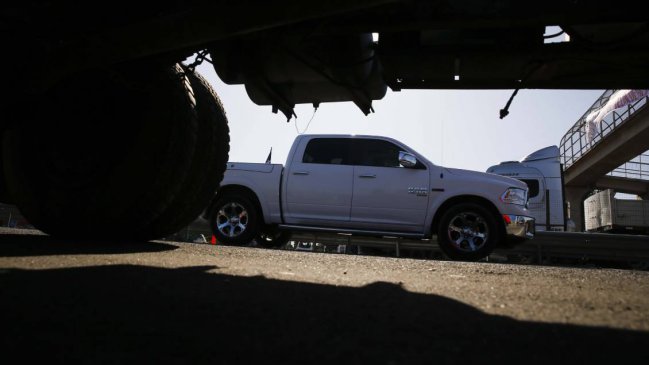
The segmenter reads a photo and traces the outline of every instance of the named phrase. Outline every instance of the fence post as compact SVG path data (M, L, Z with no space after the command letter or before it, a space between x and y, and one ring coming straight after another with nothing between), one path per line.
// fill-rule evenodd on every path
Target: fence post
M396 246L396 256L399 257L400 257L400 244L401 238L397 237Z

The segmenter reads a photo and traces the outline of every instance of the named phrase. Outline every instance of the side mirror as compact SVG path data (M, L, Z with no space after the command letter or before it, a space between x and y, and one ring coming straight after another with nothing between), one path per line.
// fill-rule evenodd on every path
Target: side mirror
M415 156L409 153L404 151L400 151L399 154L399 162L403 167L408 168L412 168L416 166L417 162Z

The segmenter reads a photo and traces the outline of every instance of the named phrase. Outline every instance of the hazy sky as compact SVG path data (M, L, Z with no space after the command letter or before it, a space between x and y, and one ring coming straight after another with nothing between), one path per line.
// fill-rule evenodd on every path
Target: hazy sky
M384 98L373 102L375 113L366 116L351 102L321 104L305 134L363 134L388 136L399 140L425 156L437 165L482 171L493 165L506 160L519 160L535 150L552 145L559 145L561 138L605 90L520 90L509 108L510 115L499 120L499 110L504 107L513 90L408 90L394 92L389 89ZM296 106L297 117L287 123L283 113L273 114L270 106L258 106L249 99L243 85L226 85L218 77L210 64L205 63L196 69L208 79L222 100L229 120L230 134L230 161L245 162L264 162L272 146L272 162L284 164L289 150L298 130L303 133L313 114L313 107L309 104Z

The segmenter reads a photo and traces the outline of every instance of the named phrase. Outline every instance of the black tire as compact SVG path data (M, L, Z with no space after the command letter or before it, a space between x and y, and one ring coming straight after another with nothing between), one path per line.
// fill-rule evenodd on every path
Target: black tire
M219 98L207 80L196 72L191 71L184 65L183 70L191 86L196 103L198 122L196 149L188 172L182 186L168 207L165 213L156 219L154 224L171 231L176 232L185 227L198 217L213 197L223 177L227 164L229 149L229 131L226 114Z
M266 248L276 248L281 247L288 243L291 237L290 231L280 230L273 228L265 229L256 236L255 239L259 246Z
M88 72L65 81L37 99L30 100L16 113L3 139L3 164L9 193L27 220L37 228L51 235L74 238L146 240L163 237L175 232L176 228L196 218L193 213L174 219L174 224L168 224L169 210L181 197L189 175L197 168L193 164L200 128L196 108L186 76L180 66L168 67L130 65L123 68Z
M466 261L476 261L486 257L494 250L499 239L499 234L493 214L480 205L472 203L461 203L453 206L444 213L440 221L438 228L438 240L440 248L448 258L455 260Z
M233 245L240 246L249 244L260 232L261 224L261 214L251 198L244 194L238 193L229 193L217 198L210 215L210 224L212 231L218 242L227 245Z

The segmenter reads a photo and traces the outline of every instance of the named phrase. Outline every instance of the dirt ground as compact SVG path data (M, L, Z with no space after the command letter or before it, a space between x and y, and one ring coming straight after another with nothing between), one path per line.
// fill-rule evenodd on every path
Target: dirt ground
M649 272L606 268L576 268L484 262L476 263L307 252L160 241L146 243L71 241L57 240L34 231L0 230L0 322L2 326L2 354L25 361L104 363L144 362L169 363L363 363L390 364L483 362L505 360L529 363L612 361L649 361Z

